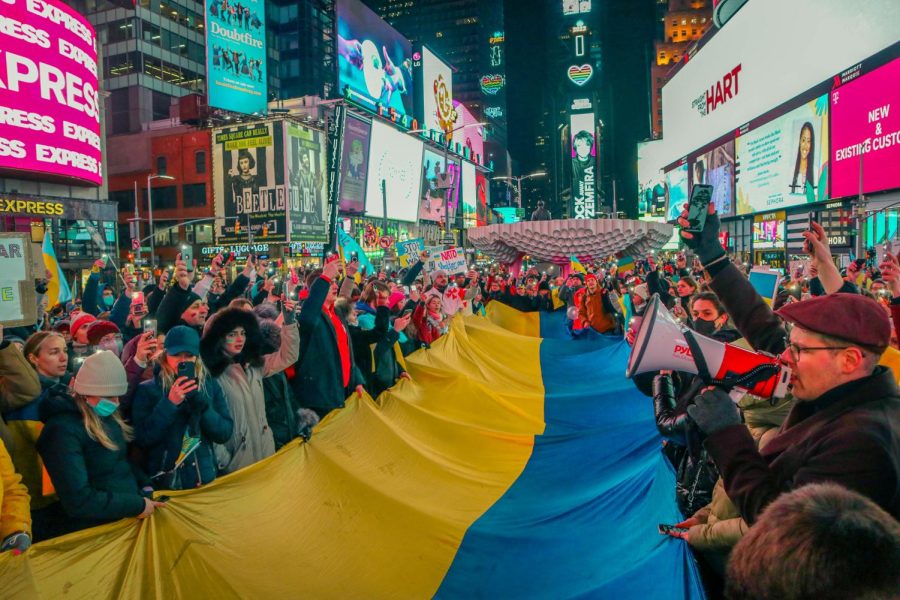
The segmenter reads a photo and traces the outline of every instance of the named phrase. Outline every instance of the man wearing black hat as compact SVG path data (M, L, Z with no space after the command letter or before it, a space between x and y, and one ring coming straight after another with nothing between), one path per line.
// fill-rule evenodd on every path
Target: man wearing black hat
M777 314L763 301L743 274L732 264L718 241L719 220L711 203L707 222L701 234L681 233L687 245L694 249L712 279L711 285L744 337L758 350L776 353L791 370L792 392L797 401L778 434L759 452L743 424L738 410L726 393L716 387L700 395L688 413L708 436L705 444L720 470L728 494L748 523L753 523L764 508L779 495L808 483L833 482L863 494L900 519L900 394L892 371L877 364L890 342L890 323L883 309L876 301L857 294L838 293L784 306ZM804 233L814 260L824 269L831 260L824 231L816 225L815 231ZM679 222L686 227L686 211Z

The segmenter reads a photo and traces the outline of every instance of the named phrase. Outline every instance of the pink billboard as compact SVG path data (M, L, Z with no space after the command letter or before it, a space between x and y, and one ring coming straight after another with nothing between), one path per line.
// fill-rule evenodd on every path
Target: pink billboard
M900 58L870 73L834 89L831 94L832 156L832 185L834 198L859 194L861 163L863 175L863 192L867 193L900 187L900 171L897 167L900 162Z
M94 30L88 21L60 0L3 0L3 25L0 29L0 162L0 171L11 176L17 175L98 185L102 183L100 128L96 38Z
M483 126L477 124L479 122L466 106L458 101L454 101L454 107L457 113L457 119L454 128L453 141L460 143L461 146L470 148L470 160L475 161L477 154L479 163L484 165L484 151Z

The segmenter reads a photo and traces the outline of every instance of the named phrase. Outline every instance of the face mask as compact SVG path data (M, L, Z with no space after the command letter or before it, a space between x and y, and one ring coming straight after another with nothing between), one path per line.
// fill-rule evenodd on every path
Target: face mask
M694 331L708 337L713 335L717 329L716 321L714 320L695 319L692 323Z
M113 353L117 356L121 356L123 348L123 340L119 339L115 339L102 342L98 344L97 348L101 350L107 350Z
M103 301L104 305L108 308L112 308L115 302L115 298L111 296L105 296L104 298L103 296Z
M104 418L113 414L118 408L119 404L117 399L104 398L100 398L97 404L92 407L94 411L99 417Z

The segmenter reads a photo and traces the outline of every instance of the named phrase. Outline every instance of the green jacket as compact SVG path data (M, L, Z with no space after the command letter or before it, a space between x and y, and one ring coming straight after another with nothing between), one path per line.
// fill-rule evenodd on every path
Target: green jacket
M68 517L67 522L59 525L59 532L69 532L137 515L144 511L145 503L141 488L150 485L149 478L130 462L127 456L126 441L121 429L112 416L101 419L107 434L118 448L112 451L90 438L84 425L82 416L71 395L66 391L49 394L40 407L40 415L45 424L36 446L53 483L64 510Z

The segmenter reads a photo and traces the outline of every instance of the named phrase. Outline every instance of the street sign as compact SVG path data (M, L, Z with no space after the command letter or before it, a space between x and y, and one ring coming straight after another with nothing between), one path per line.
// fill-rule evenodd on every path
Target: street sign
M379 245L381 248L386 250L392 246L394 241L393 237L389 235L383 235L379 240Z
M131 244L132 250L139 250L140 248L140 241L134 238L131 240Z

